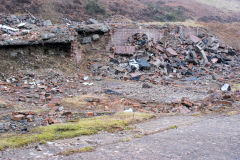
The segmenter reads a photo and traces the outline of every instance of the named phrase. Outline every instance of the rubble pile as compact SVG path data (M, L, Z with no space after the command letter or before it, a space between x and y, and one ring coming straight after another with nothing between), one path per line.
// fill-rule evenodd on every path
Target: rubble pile
M71 43L74 39L74 37L69 29L66 25L53 25L51 21L49 20L44 21L30 16L7 16L9 17L4 17L2 18L2 22L0 25L0 46L18 46L31 45L46 44L67 43Z
M32 45L55 44L64 44L69 43L69 44L78 39L76 35L80 34L99 33L105 33L109 32L111 28L106 24L100 23L92 18L86 23L67 22L66 24L54 24L49 20L45 20L38 19L33 16L29 15L16 16L12 15L13 16L4 16L0 17L0 47L7 46L27 46Z
M102 71L106 74L118 79L137 79L134 77L139 77L138 80L146 75L153 81L157 80L161 77L166 76L179 79L187 77L199 77L213 73L220 73L224 70L228 70L227 68L238 64L239 59L237 51L223 43L223 42L213 35L207 32L207 30L203 28L199 28L178 26L171 26L167 25L158 29L161 34L158 40L152 38L149 33L143 31L129 36L128 40L124 46L112 46L111 50L113 54L110 57L109 63L109 68Z

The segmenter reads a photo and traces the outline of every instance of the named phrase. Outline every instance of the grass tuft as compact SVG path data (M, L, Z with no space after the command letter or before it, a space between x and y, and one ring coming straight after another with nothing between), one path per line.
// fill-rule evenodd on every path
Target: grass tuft
M49 126L43 127L39 127L34 129L28 134L16 135L18 134L6 135L0 137L0 151L6 148L10 148L19 147L33 143L35 143L47 141L51 141L68 138L71 138L83 135L91 135L96 134L100 131L105 131L112 132L124 129L127 125L143 121L154 117L154 115L143 113L118 113L111 116L105 116L89 118L81 119L78 122L72 123L57 124Z

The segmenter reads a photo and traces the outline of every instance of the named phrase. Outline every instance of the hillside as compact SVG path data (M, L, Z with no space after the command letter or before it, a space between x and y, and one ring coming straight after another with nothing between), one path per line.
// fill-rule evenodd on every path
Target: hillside
M1 3L0 8L0 13L13 14L21 14L26 13L26 10L32 13L33 15L41 17L41 18L50 19L54 21L58 21L62 18L68 18L72 20L85 20L90 17L94 17L100 19L104 19L113 15L122 15L126 17L134 20L153 21L183 21L186 19L195 19L206 22L212 21L225 22L236 22L240 21L240 1L234 0L229 1L225 0L214 0L210 1L204 0L149 0L150 1L142 0L100 0L96 1L82 0L70 0L66 1L62 0L37 0L33 1L29 0L0 0Z

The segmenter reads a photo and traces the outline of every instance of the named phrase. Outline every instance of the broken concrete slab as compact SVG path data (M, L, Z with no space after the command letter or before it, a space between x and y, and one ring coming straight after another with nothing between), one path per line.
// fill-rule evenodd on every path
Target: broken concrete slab
M76 31L82 33L106 33L110 31L110 27L108 25L104 24L91 24L89 25L82 25L78 27L76 27Z
M52 20L47 20L43 22L43 25L46 26L52 26L53 25L51 21Z
M98 24L100 23L96 20L92 18L88 19L87 23L90 24Z
M176 51L171 48L167 48L166 51L167 55L170 56L177 56L178 55Z
M201 41L201 39L193 35L190 35L190 40L194 43L196 44L197 43L200 41Z
M140 70L150 70L151 65L148 63L146 59L138 59L137 61L139 65Z

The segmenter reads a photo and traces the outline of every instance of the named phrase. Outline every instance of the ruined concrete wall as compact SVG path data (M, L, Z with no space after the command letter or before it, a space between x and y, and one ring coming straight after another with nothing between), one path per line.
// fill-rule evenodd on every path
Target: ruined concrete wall
M109 50L111 46L124 46L128 43L127 41L129 37L136 33L144 33L151 39L153 38L154 41L157 41L163 37L163 33L159 32L159 30L157 29L138 28L122 28L120 29L116 29L113 34L112 33L111 39L107 46L107 50Z

